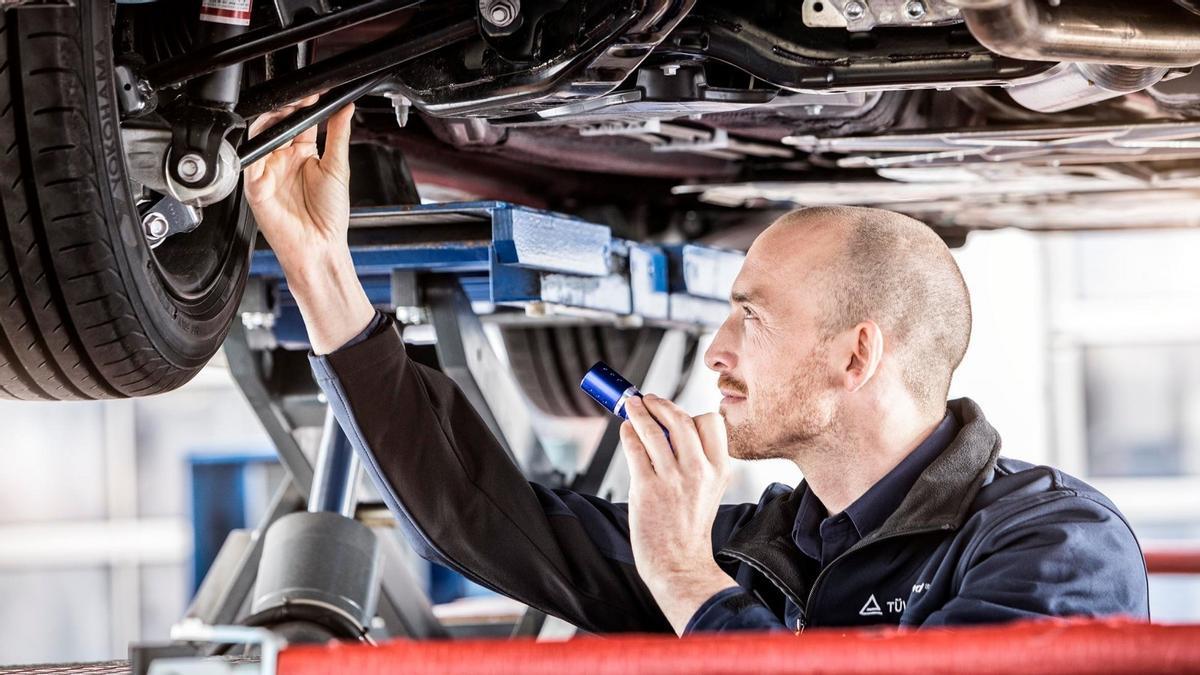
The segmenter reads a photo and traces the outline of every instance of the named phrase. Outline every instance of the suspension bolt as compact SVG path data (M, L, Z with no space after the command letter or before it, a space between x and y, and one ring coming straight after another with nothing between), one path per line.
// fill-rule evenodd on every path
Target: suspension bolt
M844 5L843 12L845 18L851 21L856 21L863 18L865 15L866 10L864 5L857 0L852 0Z
M163 214L153 211L145 215L142 221L143 232L145 237L152 242L156 242L164 238L167 234L170 228L167 218Z
M188 153L181 157L177 165L177 171L180 178L189 183L195 182L204 177L207 171L207 166L205 161L200 155L193 153Z
M487 4L485 15L489 23L496 27L503 28L507 27L515 21L519 13L519 4L514 0L492 0Z
M919 0L912 0L906 4L904 8L906 17L913 21L917 21L923 18L926 13L925 5Z

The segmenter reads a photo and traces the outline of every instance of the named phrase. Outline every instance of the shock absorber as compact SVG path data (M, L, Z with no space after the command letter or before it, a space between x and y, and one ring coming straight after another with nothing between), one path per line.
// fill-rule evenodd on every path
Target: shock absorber
M231 131L243 125L243 120L233 112L237 104L241 88L242 64L238 62L197 78L188 83L186 101L172 116L172 140L167 182L173 197L182 202L196 206L211 203L222 198L236 187L238 171L236 153L226 140ZM198 46L208 45L239 36L250 28L252 0L202 0L199 15L199 29L195 40Z
M251 18L252 0L202 0L199 17L199 33L196 38L199 45L207 45L240 35L249 29ZM238 63L196 79L189 85L189 93L194 101L230 110L236 105L240 90L242 65Z

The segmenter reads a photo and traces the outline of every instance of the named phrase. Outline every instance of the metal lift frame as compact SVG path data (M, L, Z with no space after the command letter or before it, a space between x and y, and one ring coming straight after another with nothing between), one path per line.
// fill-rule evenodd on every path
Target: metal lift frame
M411 323L426 322L434 328L439 367L459 385L512 458L531 481L597 494L617 451L619 423L610 421L586 468L570 479L548 460L527 417L512 407L521 399L515 380L492 349L483 328L483 319L526 321L580 320L695 330L717 325L725 317L729 289L742 261L742 253L695 245L648 245L613 237L610 228L565 216L495 201L451 204L357 209L351 215L350 244L356 270L373 304ZM291 392L308 390L308 409L321 404L306 364L299 357L275 364L271 360L309 348L302 321L277 261L269 250L255 251L240 322L234 325L224 347L232 375L274 444L287 475L254 533L236 532L229 537L186 615L209 625L232 624L243 618L254 584L265 530L280 517L305 508L355 514L351 491L359 473L348 443L330 416L299 412ZM434 638L447 636L419 585L402 562L405 550L396 538L384 536L382 587L378 612L391 636ZM633 349L625 374L637 382L646 377L663 332L647 331ZM315 469L294 434L298 427L316 425L315 419L327 423ZM546 617L531 609L515 628L515 635L537 635Z

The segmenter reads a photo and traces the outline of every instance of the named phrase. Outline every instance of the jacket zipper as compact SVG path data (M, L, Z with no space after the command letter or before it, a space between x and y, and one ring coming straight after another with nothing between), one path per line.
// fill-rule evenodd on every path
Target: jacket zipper
M820 583L830 569L845 558L852 554L857 553L878 543L898 538L951 529L952 526L943 525L941 526L921 528L895 533L875 539L860 546L852 547L838 556L822 569L814 580L806 599L804 609L811 605ZM798 619L798 632L802 632L803 628ZM806 612L802 612L802 616L806 617Z
M859 547L853 547L839 555L819 572L812 585L804 603L764 565L755 559L742 553L729 550L721 551L726 555L745 563L768 579L780 592L797 606L799 613L794 631L798 635L803 633L808 624L807 619L807 609L811 604L820 583L830 569L845 558L875 544L897 538L951 529L944 526L928 527L894 533L871 541Z
M728 550L721 552L748 565L768 579L783 595L797 606L800 615L797 617L795 633L804 632L806 609L801 603L798 597L772 572L764 565L753 558L741 553Z

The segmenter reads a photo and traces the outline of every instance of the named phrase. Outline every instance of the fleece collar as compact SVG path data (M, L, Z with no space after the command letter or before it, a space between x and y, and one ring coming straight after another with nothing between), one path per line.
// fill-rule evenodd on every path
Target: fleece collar
M961 426L957 435L946 448L921 474L895 511L879 526L851 549L856 549L880 538L939 529L952 530L961 526L978 491L991 478L1000 449L1000 435L986 420L980 407L967 397L948 402L948 408L958 420ZM717 554L725 559L769 561L770 572L788 589L804 588L802 555L790 537L801 499L807 490L803 484L789 493L766 503L731 539Z

